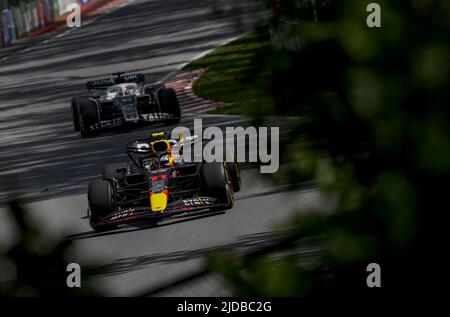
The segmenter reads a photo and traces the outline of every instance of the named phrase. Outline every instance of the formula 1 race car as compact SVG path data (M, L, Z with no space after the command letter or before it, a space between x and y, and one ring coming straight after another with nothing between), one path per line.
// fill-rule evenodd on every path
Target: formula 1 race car
M89 92L89 97L72 97L71 106L73 121L75 131L79 131L82 137L90 136L103 129L111 128L127 124L135 124L139 122L162 122L167 125L179 123L181 114L179 103L175 91L170 88L166 88L162 83L150 85L145 85L145 75L141 74L135 74L123 75L123 73L116 73L115 77L96 80L87 82L86 86ZM100 94L95 94L94 91L100 91Z
M89 219L91 227L96 231L102 231L115 229L119 223L123 223L143 219L155 222L182 213L207 209L211 211L218 211L232 208L234 201L234 193L239 191L241 187L240 171L237 162L184 162L181 155L172 148L177 144L177 149L182 149L188 146L193 146L194 138L186 139L182 136L178 139L168 139L166 133L153 133L149 139L134 141L127 146L127 153L132 161L105 165L102 170L102 178L91 181L88 188Z

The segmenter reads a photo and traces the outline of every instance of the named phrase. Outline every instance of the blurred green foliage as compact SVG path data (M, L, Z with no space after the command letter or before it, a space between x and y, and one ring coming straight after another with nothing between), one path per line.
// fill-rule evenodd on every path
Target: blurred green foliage
M440 281L442 275L440 257L444 251L445 216L448 211L447 193L450 170L450 117L449 56L450 2L442 0L380 1L341 0L322 1L281 0L279 11L298 14L296 23L275 16L269 26L273 45L261 55L252 57L252 76L246 78L262 88L251 101L240 103L239 108L243 113L257 116L284 115L302 117L302 122L293 130L288 144L282 144L284 165L277 177L296 182L313 179L318 181L326 192L338 201L336 210L331 216L315 211L292 220L294 231L285 239L291 243L277 245L258 254L245 257L220 254L212 257L210 264L230 281L236 295L310 295L344 290L352 292L369 291L366 285L366 266L373 261L381 265L383 289L395 292L423 290ZM312 265L304 265L305 255L295 250L301 250L302 240L307 237L317 237L326 252L321 261ZM372 2L380 3L382 28L366 27L367 5ZM275 253L287 251L290 255L272 260Z
M255 109L248 104L254 102L254 96L259 94L263 89L258 81L254 80L252 75L254 71L259 72L259 65L254 61L271 47L270 38L266 27L258 30L236 40L225 46L219 48L204 57L190 63L185 68L186 70L207 69L206 74L202 75L195 83L193 89L196 94L208 100L219 100L228 103L233 103L233 107L223 106L215 112L219 113L234 114L239 114L248 109ZM245 110L241 108L246 106Z

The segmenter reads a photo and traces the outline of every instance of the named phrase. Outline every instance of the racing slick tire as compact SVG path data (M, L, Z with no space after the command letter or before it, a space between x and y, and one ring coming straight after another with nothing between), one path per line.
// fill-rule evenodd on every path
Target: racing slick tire
M74 129L76 132L80 131L79 120L79 106L80 102L87 99L86 97L73 97L71 101L72 120L73 120Z
M241 189L241 181L240 170L239 166L237 162L226 162L226 167L229 173L234 193L239 192Z
M229 180L229 176L227 171L223 163L217 162L213 162L211 163L203 163L201 169L202 183L204 187L205 194L218 199L219 203L224 205L218 207L210 208L212 212L213 211L217 211L224 210L232 208L234 201L234 195L231 184Z
M98 117L97 108L94 102L88 99L83 99L85 100L80 100L78 110L79 108L79 123L80 133L82 137L92 136L95 132L90 129L90 127L98 122Z
M158 101L162 112L172 114L174 118L167 119L162 122L166 125L170 125L180 123L181 113L180 106L175 91L171 88L160 88L157 93L158 97Z
M90 212L90 224L94 231L99 232L111 230L116 228L118 226L115 224L109 224L107 225L101 224L101 218L111 213L116 210L115 196L114 187L110 181L101 179L97 179L90 182L88 188L88 201Z
M118 163L114 163L105 165L102 169L102 177L106 179L109 178L113 178L117 180L119 180L123 178L124 174L123 172L119 172L116 170L122 169L120 170L125 169L125 171L129 171L129 164L126 162L122 162Z

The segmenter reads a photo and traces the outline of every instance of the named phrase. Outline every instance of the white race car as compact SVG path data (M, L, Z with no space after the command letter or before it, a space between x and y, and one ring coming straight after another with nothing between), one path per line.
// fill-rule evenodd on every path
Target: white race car
M116 127L127 124L135 124L149 122L162 122L168 125L178 123L181 117L180 106L175 91L170 88L166 88L163 83L148 85L145 84L145 75L141 74L135 74L125 75L118 73L116 77L97 80L87 82L86 86L89 92L89 96L85 97L72 97L71 108L73 116L73 122L75 130L80 132L83 137L90 136L101 130ZM94 94L93 91L99 91L101 94Z

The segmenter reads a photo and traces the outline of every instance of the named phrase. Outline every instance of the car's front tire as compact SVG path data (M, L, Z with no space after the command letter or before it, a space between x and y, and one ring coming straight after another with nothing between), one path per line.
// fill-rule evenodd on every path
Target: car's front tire
M164 123L166 125L170 125L179 123L181 118L181 114L180 105L175 92L172 88L160 88L157 94L160 107L162 112L171 114L173 117L165 120Z
M107 225L101 224L101 218L113 212L117 209L116 205L115 192L113 184L110 181L102 179L98 179L90 182L88 188L88 201L90 212L90 224L92 228L96 231L103 231L115 229L118 226L115 224L111 224Z
M94 102L88 99L84 99L79 102L79 123L80 133L82 137L93 136L94 132L91 128L91 126L99 122L98 117L97 107Z
M73 97L71 101L72 120L73 122L74 129L76 132L80 131L79 120L79 104L82 99L85 99L82 97Z
M234 201L234 194L227 173L227 171L223 163L215 162L210 163L203 163L201 169L201 175L202 179L203 189L206 195L213 197L218 199L218 203L222 205L218 207L211 208L212 211L216 211L229 209L233 207Z

